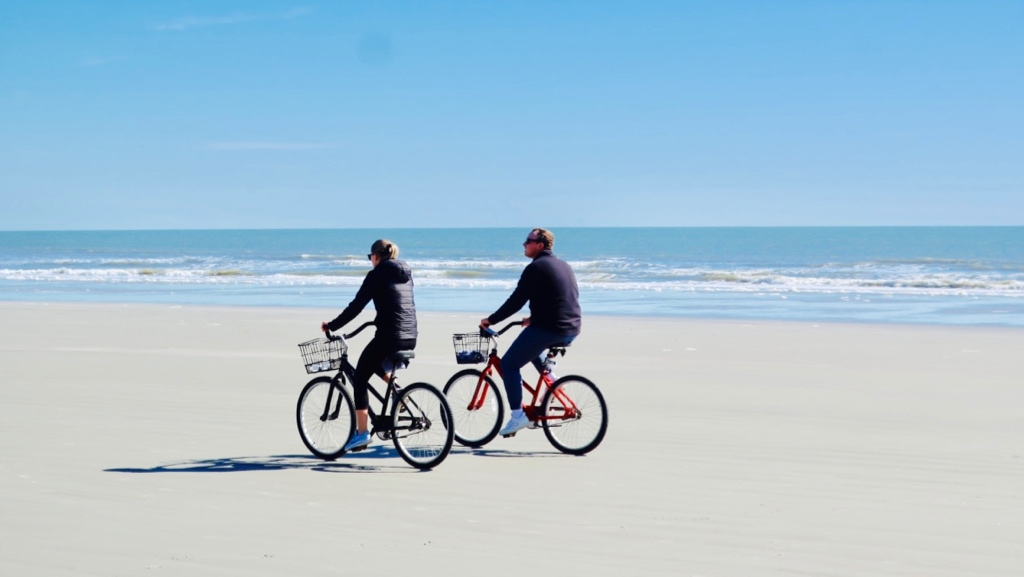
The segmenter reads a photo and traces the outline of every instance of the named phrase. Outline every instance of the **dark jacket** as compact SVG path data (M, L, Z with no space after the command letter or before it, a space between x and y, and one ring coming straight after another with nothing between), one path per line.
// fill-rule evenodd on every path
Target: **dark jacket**
M525 268L515 290L502 306L487 319L492 324L499 323L517 312L529 301L530 307L530 325L551 331L559 335L570 336L579 334L581 329L581 309L579 303L578 285L574 274L569 264L558 258L549 250L544 250Z
M328 328L335 332L356 317L372 299L376 312L376 337L387 342L392 342L404 339L415 339L417 335L417 323L413 292L413 282L411 269L401 260L388 259L381 262L367 274L359 290L352 301L338 317L328 323Z

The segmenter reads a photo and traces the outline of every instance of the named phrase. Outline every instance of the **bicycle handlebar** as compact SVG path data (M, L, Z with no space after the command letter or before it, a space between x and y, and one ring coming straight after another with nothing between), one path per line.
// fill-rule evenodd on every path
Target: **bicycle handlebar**
M494 337L500 336L510 329L516 326L520 326L524 324L522 321L516 321L507 324L504 327L497 331L488 327L487 328L481 327L480 330L481 334Z
M340 336L332 334L330 330L324 330L327 340L338 340L339 338L347 340L359 334L363 330L369 326L375 325L375 321L369 321L364 323L357 328L353 332L346 334Z

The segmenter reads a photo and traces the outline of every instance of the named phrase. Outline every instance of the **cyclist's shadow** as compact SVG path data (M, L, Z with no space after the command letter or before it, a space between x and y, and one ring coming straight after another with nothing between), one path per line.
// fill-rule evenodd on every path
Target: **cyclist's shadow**
M121 467L104 469L104 472L127 473L220 473L274 471L293 469L335 473L380 472L405 472L414 473L419 471L406 465L392 446L376 445L361 451L347 454L334 461L324 461L308 455L283 455L228 457L181 461L145 468ZM373 463L373 461L393 460L393 463Z
M519 451L503 449L479 448L460 447L454 447L451 451L451 455L468 455L478 457L507 458L527 458L550 457L566 457L570 456L557 451L548 450L544 451Z

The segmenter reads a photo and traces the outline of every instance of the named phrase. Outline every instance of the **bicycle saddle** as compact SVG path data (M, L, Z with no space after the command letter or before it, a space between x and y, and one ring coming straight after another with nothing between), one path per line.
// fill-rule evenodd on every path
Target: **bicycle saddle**
M411 359L415 358L415 353L411 350L406 350L402 351L398 351L391 354L388 358L389 361L396 364L402 363L407 364Z

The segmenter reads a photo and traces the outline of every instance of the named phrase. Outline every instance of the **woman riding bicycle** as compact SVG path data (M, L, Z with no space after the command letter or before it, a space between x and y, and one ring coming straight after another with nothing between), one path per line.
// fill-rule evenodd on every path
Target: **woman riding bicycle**
M376 332L374 338L367 344L359 358L356 368L356 378L352 383L356 413L356 432L344 448L345 453L366 448L371 442L368 421L368 380L374 373L386 380L390 377L382 367L385 360L396 351L415 349L418 334L413 289L412 271L405 262L397 259L399 252L398 246L386 239L379 239L373 243L368 258L373 266L353 299L340 315L331 321L322 323L321 329L326 332L339 330L356 317L372 299L376 312Z

